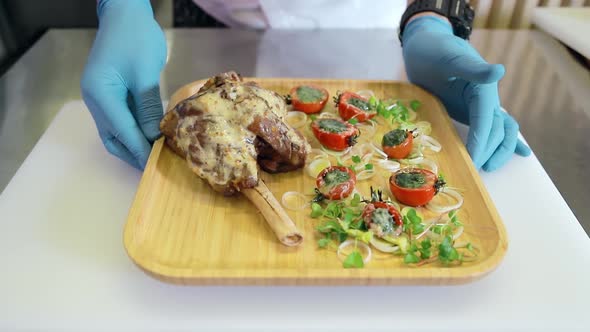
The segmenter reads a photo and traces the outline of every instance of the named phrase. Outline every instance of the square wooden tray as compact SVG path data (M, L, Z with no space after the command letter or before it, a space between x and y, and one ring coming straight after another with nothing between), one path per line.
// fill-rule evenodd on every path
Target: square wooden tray
M333 251L318 248L315 231L318 221L308 216L308 211L288 212L304 236L304 243L298 247L287 247L280 244L257 210L242 196L227 198L212 191L207 184L190 171L184 160L176 155L159 140L155 144L142 178L124 230L124 244L130 258L147 273L163 281L181 284L203 285L208 284L254 285L349 285L460 284L477 280L495 269L502 259L507 248L507 235L500 218L445 110L437 99L417 86L402 82L382 81L250 78L264 87L285 95L292 86L307 83L324 87L333 95L339 90L373 90L379 98L418 99L423 103L418 116L432 124L432 135L443 145L443 151L430 157L437 161L448 183L464 190L465 202L458 215L466 227L462 239L473 242L480 250L478 260L447 268L440 264L412 267L404 265L401 258L374 259L362 269L344 269ZM287 191L307 191L314 186L314 181L301 170L272 176L261 171L261 177L278 199ZM170 100L169 109L198 90L203 80L186 85L175 93ZM326 107L334 107L330 102Z

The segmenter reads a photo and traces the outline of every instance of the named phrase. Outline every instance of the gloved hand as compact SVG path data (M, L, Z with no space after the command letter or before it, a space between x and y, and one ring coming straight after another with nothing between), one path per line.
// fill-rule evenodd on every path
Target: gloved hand
M467 141L467 149L477 169L482 168L486 171L493 171L504 165L515 152L522 156L528 156L532 151L517 138L519 127L516 121L509 115L501 110L497 82L503 77L505 70L501 64L488 64L468 42L454 35L451 24L440 17L424 16L413 19L406 27L402 36L403 54L409 80L431 92L441 99L451 117L458 121L470 126Z
M144 169L151 149L151 143L160 136L159 123L163 115L163 110L159 90L160 73L166 61L166 42L163 32L155 20L149 0L99 0L98 7L99 28L84 71L81 83L82 96L96 123L100 138L108 151L138 169Z

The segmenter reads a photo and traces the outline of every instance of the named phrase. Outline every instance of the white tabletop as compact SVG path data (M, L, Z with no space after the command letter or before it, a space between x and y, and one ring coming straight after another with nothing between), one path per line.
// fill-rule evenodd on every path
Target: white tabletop
M65 105L0 197L0 331L27 329L71 331L92 330L160 331L195 330L236 330L269 331L311 329L322 331L375 330L441 330L464 331L537 330L552 331L581 330L590 325L590 241L535 157L524 158L516 157L502 170L481 175L506 225L510 243L505 259L496 271L480 281L462 286L426 287L195 287L169 285L153 279L135 267L126 255L122 243L122 229L141 174L108 154L102 147L89 114L80 100Z

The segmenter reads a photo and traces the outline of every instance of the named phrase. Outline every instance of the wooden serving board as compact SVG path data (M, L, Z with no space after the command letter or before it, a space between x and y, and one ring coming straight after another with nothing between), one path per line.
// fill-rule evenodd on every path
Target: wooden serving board
M400 257L377 255L363 269L344 269L334 250L318 249L316 227L319 221L309 217L309 210L287 211L304 236L304 243L298 247L286 247L279 242L253 205L240 195L228 198L212 191L205 182L189 171L186 161L174 154L160 139L155 144L130 211L124 233L124 244L130 258L147 273L163 281L181 284L203 285L208 284L254 285L349 285L458 284L474 281L491 272L501 261L507 248L507 235L500 218L445 110L437 99L417 86L406 83L389 81L325 80L299 79L275 79L253 78L263 87L285 95L294 86L301 84L315 84L326 88L332 97L338 90L373 90L378 98L416 99L422 102L418 117L432 124L432 135L444 146L442 151L428 157L437 161L449 185L463 190L465 201L458 216L466 227L461 239L471 242L481 250L476 261L448 267L437 263L416 267L404 265ZM272 176L261 171L261 177L279 201L286 191L311 192L315 181L302 170ZM184 86L171 97L169 109L198 90L203 80ZM367 197L371 179L358 189ZM329 103L326 109L333 109L333 103Z

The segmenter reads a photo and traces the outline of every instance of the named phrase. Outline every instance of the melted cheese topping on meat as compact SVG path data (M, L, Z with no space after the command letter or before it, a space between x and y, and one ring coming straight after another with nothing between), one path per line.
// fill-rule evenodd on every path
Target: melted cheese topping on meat
M195 97L186 101L193 109L203 111L181 117L178 124L176 136L179 147L186 152L188 164L192 171L215 187L230 185L235 188L239 188L238 183L246 178L258 182L258 169L254 144L255 135L246 128L252 123L256 117L264 117L267 112L271 112L283 119L287 112L284 100L276 93L255 86L228 82L219 87L215 87L200 93Z

